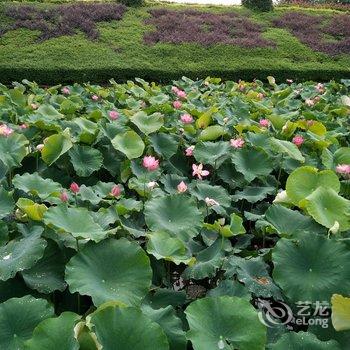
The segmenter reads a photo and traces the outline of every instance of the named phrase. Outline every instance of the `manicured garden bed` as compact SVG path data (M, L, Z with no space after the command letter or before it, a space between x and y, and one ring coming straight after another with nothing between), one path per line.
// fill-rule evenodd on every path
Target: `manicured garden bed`
M279 86L271 76L267 85L257 80L249 83L210 79L195 81L185 78L166 86L138 79L124 84L55 86L44 88L28 81L8 87L0 85L0 347L7 350L87 349L156 350L207 350L222 349L261 350L310 349L347 350L350 340L350 143L349 139L350 81L298 84L289 80Z
M349 13L345 11L319 10L307 10L288 8L277 8L272 13L261 14L237 7L217 7L169 5L149 5L139 8L125 8L116 3L68 4L8 3L0 3L0 75L3 83L26 78L44 84L87 81L104 82L111 78L122 81L138 76L149 80L166 81L185 75L195 79L210 76L219 76L226 79L264 79L271 74L281 81L288 78L324 81L349 77L350 70Z

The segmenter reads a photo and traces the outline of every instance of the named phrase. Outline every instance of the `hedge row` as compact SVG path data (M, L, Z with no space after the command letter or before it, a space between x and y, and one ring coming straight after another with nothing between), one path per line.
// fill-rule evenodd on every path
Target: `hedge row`
M145 34L156 30L153 24L149 24L150 10L159 8L176 9L184 9L179 5L163 5L128 9L121 20L117 21L96 23L100 36L95 40L90 40L82 31L72 36L63 36L43 41L38 41L39 31L20 29L9 31L0 37L0 82L5 83L25 79L34 80L43 84L50 84L72 82L92 82L101 83L113 78L118 81L124 81L137 76L148 80L169 81L184 75L194 79L209 76L219 76L226 79L243 79L250 80L256 78L262 79L272 74L279 80L290 78L297 80L314 80L323 81L350 77L350 55L344 54L333 56L314 51L304 44L287 29L273 26L273 21L292 9L276 9L273 13L257 14L241 8L200 7L200 11L207 11L213 13L233 12L239 15L247 15L253 23L260 25L262 29L262 38L274 43L274 47L265 47L251 48L222 44L205 46L197 43L174 44L170 43L148 43L144 41ZM0 6L0 26L12 23L4 14L5 8L12 5L3 2ZM307 13L331 17L335 12L327 10L307 11ZM45 4L36 5L46 8L55 5Z

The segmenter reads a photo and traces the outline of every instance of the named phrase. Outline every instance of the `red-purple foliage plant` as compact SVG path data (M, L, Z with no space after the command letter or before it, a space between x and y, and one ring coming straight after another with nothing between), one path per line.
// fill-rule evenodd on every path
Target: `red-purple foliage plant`
M324 16L315 16L299 12L289 12L279 18L274 20L273 22L277 27L289 29L300 41L314 50L317 51L323 52L329 55L350 54L350 15L344 14L335 15L330 19Z
M145 23L156 26L156 31L145 34L144 41L148 44L154 44L159 42L179 44L182 43L197 43L207 46L220 43L235 45L251 48L260 47L274 46L273 42L263 38L261 26L244 16L234 13L215 14L193 10L188 10L178 11L162 9L150 10L151 16Z
M74 3L76 4L61 5L53 7L49 9L43 9L33 6L12 6L7 8L5 12L7 16L15 20L14 23L0 30L0 35L14 29L25 28L32 30L40 30L39 40L44 40L65 35L71 35L75 34L77 30L81 30L91 39L96 39L99 35L96 25L97 22L116 20L120 20L126 10L126 6L119 4L96 4Z

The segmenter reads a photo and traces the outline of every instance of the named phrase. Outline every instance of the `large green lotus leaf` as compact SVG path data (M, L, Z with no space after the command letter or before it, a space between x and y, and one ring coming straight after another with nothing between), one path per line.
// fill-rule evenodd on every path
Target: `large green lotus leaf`
M226 296L234 296L242 298L246 298L248 300L252 299L251 298L251 294L245 286L239 282L235 280L227 279L228 280L223 280L214 288L208 291L207 296L213 297Z
M94 312L91 318L91 322L98 341L104 349L109 350L116 349L149 350L169 350L169 344L166 336L163 330L157 323L152 321L138 309L133 307L128 307L108 306Z
M265 214L265 218L276 230L279 234L284 235L296 235L297 233L314 232L322 232L323 227L318 224L311 218L302 214L298 211L287 208L281 205L276 204L269 207Z
M97 123L95 123L87 119L81 118L76 118L72 120L73 125L77 125L78 127L78 131L79 141L83 143L90 144L96 139L96 135L98 132L98 128Z
M68 129L60 133L52 135L45 140L44 146L41 152L42 158L45 163L50 166L52 164L56 161L72 147L73 145L70 134Z
M337 176L334 172L329 170L319 171L316 168L308 166L304 166L298 168L291 173L288 178L286 184L286 189L288 197L292 200L294 204L298 205L300 201L308 196L319 187L323 186L324 187L332 189L338 193L340 189L340 184L339 180Z
M151 105L155 104L156 105L165 104L168 100L169 102L169 95L162 93L158 93L158 94L149 98L149 101Z
M224 251L222 247L221 239L217 239L212 245L205 249L204 249L197 254L195 263L191 266L187 267L183 274L186 279L202 279L214 276L221 265L223 260L224 255Z
M196 144L194 151L194 156L196 160L200 163L207 164L217 167L221 165L222 163L229 155L230 146L228 142L221 141L217 142L200 142Z
M226 190L226 189L221 186L213 186L208 182L201 181L197 181L194 186L191 186L191 191L190 189L191 194L195 196L198 199L203 201L207 198L213 199L217 202L218 202L220 206L225 207L229 207L231 203L231 199L229 194Z
M119 151L125 154L128 159L132 159L140 157L143 153L145 145L140 136L134 131L128 131L118 135L111 141L114 148Z
M46 212L47 208L44 204L39 204L29 199L25 198L19 198L16 204L21 211L25 213L29 219L36 221L42 221L44 213Z
M39 292L47 294L57 290L63 291L66 287L66 284L64 280L65 262L65 257L63 252L59 248L53 241L49 240L43 256L34 266L29 269L22 272L23 278L27 285L33 289L38 290Z
M243 174L245 179L249 182L253 181L256 178L262 176L266 176L273 171L273 160L269 157L267 153L261 150L251 149L242 149L233 153L232 158L233 163L237 171Z
M282 154L286 155L291 158L303 163L305 160L304 156L302 154L299 149L296 145L289 141L281 140L275 138L271 138L270 141L269 140L272 149L280 154Z
M214 125L206 127L200 134L199 137L200 142L201 141L213 141L226 134L226 132L224 128L222 126L218 125Z
M69 154L73 166L75 171L78 176L85 177L90 176L94 172L100 169L102 165L103 161L103 157L100 151L89 146L84 146L76 145L70 149Z
M124 239L117 240L113 239L108 239L97 244L91 243L87 245L76 255L68 262L66 269L66 280L69 285L70 292L78 292L83 295L90 295L95 305L99 305L107 301L116 300L128 304L138 304L147 293L151 284L152 271L149 259L144 251L140 248L138 244Z
M0 219L8 215L13 211L14 207L14 201L12 197L12 191L7 191L3 188L0 188Z
M250 203L256 203L256 202L264 200L267 196L272 194L277 190L273 187L269 187L247 186L241 191L237 191L232 197L234 201L242 200L246 200Z
M185 311L190 330L188 331L187 336L192 342L194 350L207 350L220 349L227 350L231 349L250 350L264 350L266 339L266 328L259 320L257 313L248 300L235 297L224 297L210 297L197 300L191 303Z
M0 135L0 159L6 167L10 168L20 166L21 162L28 152L26 148L29 143L25 136L21 134L14 133L6 137Z
M133 115L130 119L143 133L147 135L154 132L158 130L163 126L164 122L163 116L162 114L157 112L150 115L147 115L145 112L141 111Z
M176 136L171 134L161 133L157 133L150 136L150 140L153 147L156 152L160 155L166 159L168 159L172 157L177 151L179 142Z
M350 147L342 147L338 149L333 153L332 153L327 149L323 150L321 158L324 166L330 169L335 169L336 166L342 164L350 164Z
M64 115L60 113L50 104L45 103L41 105L40 105L38 109L36 110L36 114L38 114L45 118L51 119L53 120L60 119L64 118Z
M181 239L187 241L198 234L198 230L202 227L203 217L196 204L193 199L182 195L169 195L166 196L154 198L146 202L144 214L147 226L152 231L165 231L177 236Z
M305 199L300 202L300 203L314 219L318 223L328 228L332 228L335 225L339 225L339 231L344 231L350 229L350 201L340 196L331 188L320 187L311 194Z
M226 270L225 276L232 279L235 274L238 280L246 286L249 291L257 296L265 297L266 298L273 297L278 299L282 298L280 290L275 284L269 274L267 264L260 258L254 258L246 259L235 256L231 256L226 262L224 267Z
M43 220L46 225L53 227L57 230L69 233L73 236L77 238L90 239L97 242L105 238L106 232L96 223L94 221L87 208L78 208L74 207L70 208L64 205L59 205L61 206L51 207L45 212Z
M7 245L0 247L0 280L5 281L15 276L16 273L32 267L43 256L45 248L47 244L46 240L40 237L42 231L40 228L34 231L29 235L23 238L10 241Z
M279 340L275 343L270 345L269 349L274 350L335 350L341 350L338 343L332 340L330 341L320 341L314 334L307 332L302 332L295 333L297 332L290 332L283 334Z
M157 231L152 233L148 235L147 252L152 255L157 259L162 259L173 262L178 265L181 263L188 264L192 263L194 259L192 257L189 252L185 244L179 239L175 237L170 236L170 234L166 232Z
M39 323L39 325L34 329L32 338L25 343L25 349L28 350L79 350L79 343L74 334L74 328L80 319L80 316L71 312L63 312L58 318L48 318Z
M173 306L169 305L164 308L155 309L148 305L144 304L141 309L144 314L154 322L158 323L161 327L165 333L168 339L169 345L169 350L187 350L187 341L185 333L183 330L182 322L177 316L175 310Z
M323 235L310 233L306 235L299 235L299 240L292 240L283 238L278 241L272 253L272 260L274 264L273 276L275 281L282 289L285 294L293 301L305 301L330 300L333 293L346 294L350 291L350 252L344 243L329 239ZM299 283L301 278L304 283Z
M42 321L53 316L54 310L45 299L36 299L29 295L19 298L13 298L8 300L0 305L0 348L4 350L25 350L24 342L31 338L33 330Z
M62 186L58 183L48 178L44 179L36 172L32 174L26 173L22 175L15 175L13 179L13 184L16 188L21 190L27 193L38 196L42 199L45 199L51 195L55 196L59 196L59 195L62 190Z
M335 330L338 331L350 330L350 298L342 296L343 295L334 294L331 299L332 307L332 323Z

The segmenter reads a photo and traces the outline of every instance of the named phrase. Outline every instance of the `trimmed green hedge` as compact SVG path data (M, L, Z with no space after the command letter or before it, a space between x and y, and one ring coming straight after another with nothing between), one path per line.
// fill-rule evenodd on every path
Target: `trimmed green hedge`
M167 81L178 78L184 75L194 79L209 76L218 76L228 79L245 79L264 78L268 75L273 75L279 80L290 78L297 80L314 80L323 81L350 77L350 55L344 55L333 58L324 54L312 51L286 30L272 27L271 20L292 9L281 8L269 13L255 13L243 8L193 7L212 12L234 11L246 14L264 27L263 37L276 42L276 48L260 48L250 49L227 45L218 45L207 47L196 44L185 44L177 45L161 43L154 45L146 45L143 41L143 34L155 29L144 24L144 20L149 17L148 9L161 6L149 6L138 8L129 8L122 20L108 23L99 23L100 38L94 41L87 39L82 33L72 36L55 38L42 42L37 42L37 32L24 29L8 32L0 38L0 82L5 83L25 79L34 80L43 84L50 84L72 82L93 82L100 83L112 78L118 81L124 81L131 78L138 77L150 80ZM2 11L10 3L0 3L0 23L8 22ZM316 14L330 15L334 12L328 10L310 11ZM164 7L182 10L185 6L168 4ZM55 6L48 4L39 4L38 6Z

